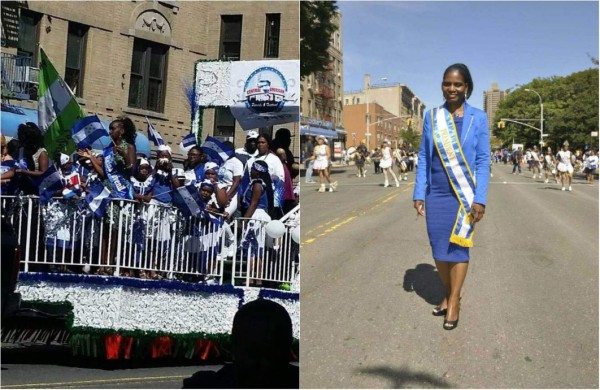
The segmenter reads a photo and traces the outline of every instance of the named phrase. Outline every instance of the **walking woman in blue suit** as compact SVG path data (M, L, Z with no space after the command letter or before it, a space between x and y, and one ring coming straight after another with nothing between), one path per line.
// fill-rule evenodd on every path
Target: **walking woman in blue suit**
M469 249L473 244L473 235L475 224L483 218L485 212L489 173L489 163L490 147L488 121L486 113L469 105L466 101L473 91L473 81L468 68L463 64L453 64L445 70L441 87L445 101L443 105L427 112L424 121L422 139L418 156L418 164L415 187L413 196L414 206L419 215L426 217L427 230L436 266L446 292L443 301L433 309L433 315L444 316L443 328L450 331L458 326L461 290L467 272L470 258Z

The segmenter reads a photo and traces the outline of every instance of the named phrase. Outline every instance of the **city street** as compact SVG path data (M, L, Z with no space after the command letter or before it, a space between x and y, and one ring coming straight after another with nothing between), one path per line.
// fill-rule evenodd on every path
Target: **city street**
M367 178L357 178L355 166L334 167L332 177L340 183L336 193L317 193L318 184L302 184L302 295L301 388L598 388L598 182L588 185L582 175L575 175L572 192L562 192L555 182L545 184L525 168L520 176L511 174L512 165L495 164L490 182L486 215L476 228L470 266L463 290L459 326L454 331L442 329L443 318L431 316L431 309L442 300L443 291L431 255L424 219L412 208L414 172L398 187L383 188L383 175L373 175L373 166L368 166Z

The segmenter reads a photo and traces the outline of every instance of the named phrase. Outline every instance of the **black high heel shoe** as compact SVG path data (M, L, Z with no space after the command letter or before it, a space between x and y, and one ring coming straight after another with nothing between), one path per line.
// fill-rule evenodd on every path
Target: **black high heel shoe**
M444 320L443 327L446 330L452 330L456 328L458 324L459 320L458 316L457 319L453 321L447 320L445 316ZM460 303L460 297L459 299L458 310L460 311L461 304Z
M443 328L446 330L452 330L456 328L458 324L459 320L458 318L454 321L450 321L445 319L443 324Z
M440 306L436 306L432 311L432 315L437 316L439 316L446 315L447 311L447 308L441 308Z

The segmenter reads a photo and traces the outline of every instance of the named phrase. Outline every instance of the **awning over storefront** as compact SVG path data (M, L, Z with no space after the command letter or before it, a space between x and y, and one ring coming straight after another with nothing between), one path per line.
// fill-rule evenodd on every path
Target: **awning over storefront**
M317 136L321 135L326 137L327 138L335 139L338 137L338 133L335 131L328 129L312 126L301 126L301 129L300 134L303 135L308 135Z

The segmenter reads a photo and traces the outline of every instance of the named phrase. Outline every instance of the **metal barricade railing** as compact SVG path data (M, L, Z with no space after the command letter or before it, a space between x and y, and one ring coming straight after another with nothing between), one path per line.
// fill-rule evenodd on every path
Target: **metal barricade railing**
M266 234L266 221L239 218L230 223L216 223L208 219L181 216L176 208L167 205L147 204L126 200L112 200L106 209L105 216L101 219L80 213L80 201L65 199L55 199L46 205L41 205L36 196L1 196L2 211L14 226L21 251L23 271L85 272L112 275L138 276L142 273L159 278L175 278L192 281L204 281L209 279L220 284L224 284L225 266L231 265L231 278L226 281L233 284L258 285L262 282L287 283L297 280L299 267L299 245L292 240L291 232L299 223L299 205L279 220L284 223L285 232L275 240Z
M224 238L222 225L203 218L183 218L174 207L152 204L146 204L125 200L113 200L107 208L105 218L99 219L80 213L76 201L63 199L54 200L46 205L40 205L38 197L17 197L1 196L2 210L15 228L22 255L23 270L28 271L48 271L58 267L57 272L68 271L66 267L82 267L85 273L93 268L114 275L130 273L150 272L170 278L191 275L202 276L201 280L210 277L222 284L223 270L220 254Z
M284 232L277 238L270 237L267 233L267 226L270 221L248 218L239 218L235 220L234 231L236 252L234 256L231 275L233 284L240 280L247 286L261 286L263 282L290 283L297 279L299 270L299 244L292 239L292 230L299 225L299 206L279 220L284 224Z

